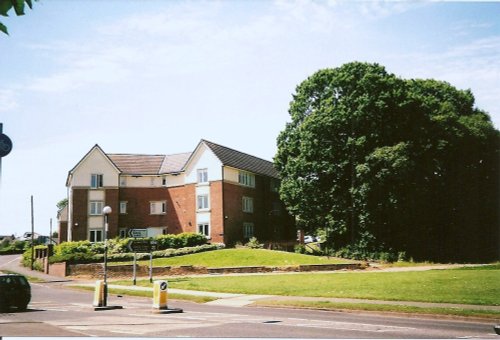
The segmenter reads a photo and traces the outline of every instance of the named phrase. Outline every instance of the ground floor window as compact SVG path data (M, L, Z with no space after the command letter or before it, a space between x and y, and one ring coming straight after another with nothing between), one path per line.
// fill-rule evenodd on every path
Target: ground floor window
M255 224L246 222L244 223L243 224L243 237L246 238L250 238L254 236L254 225Z
M103 240L103 230L99 229L89 230L89 238L90 242L102 242Z
M202 224L198 224L198 233L205 235L207 238L210 237L210 231L209 224L207 223L200 223Z

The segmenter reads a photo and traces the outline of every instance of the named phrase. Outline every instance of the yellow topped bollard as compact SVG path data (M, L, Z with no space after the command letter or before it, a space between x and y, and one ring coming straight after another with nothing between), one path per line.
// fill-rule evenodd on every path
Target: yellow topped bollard
M103 307L104 305L104 284L103 280L98 280L97 279L94 293L94 297L93 306L96 307Z
M168 308L168 282L163 280L158 280L153 282L153 313L182 313L184 310L177 308Z
M166 281L154 281L153 290L153 308L160 309L166 309L168 308L167 304L168 298L168 282Z
M94 299L93 303L94 311L109 310L117 309L121 309L124 307L120 306L114 305L111 306L107 305L106 292L105 290L107 289L106 285L103 280L97 280L96 283L94 294Z

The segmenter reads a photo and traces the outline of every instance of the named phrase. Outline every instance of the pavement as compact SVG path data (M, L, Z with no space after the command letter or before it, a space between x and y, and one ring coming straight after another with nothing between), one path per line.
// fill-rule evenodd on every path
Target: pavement
M341 303L357 303L374 304L395 305L412 306L426 308L449 308L475 310L481 310L500 311L500 306L474 305L462 304L440 303L415 302L411 301L394 301L342 298L310 297L288 296L236 294L217 292L198 291L169 288L168 293L212 297L217 299L205 304L212 305L241 307L250 305L257 301L271 300L276 301L325 301ZM91 287L95 286L95 281L85 279L68 277L64 278L50 275L37 271L33 271L20 265L19 261L12 261L1 266L0 269L8 270L22 274L26 276L38 278L46 282L57 282L71 286L87 286ZM379 268L374 271L367 271L367 272L421 271L437 269L444 269L458 267L462 267L465 265L441 265L439 266L405 267L403 268ZM118 285L113 284L111 280L108 287L142 291L152 291L152 288L148 287ZM364 271L355 271L358 272L366 272Z

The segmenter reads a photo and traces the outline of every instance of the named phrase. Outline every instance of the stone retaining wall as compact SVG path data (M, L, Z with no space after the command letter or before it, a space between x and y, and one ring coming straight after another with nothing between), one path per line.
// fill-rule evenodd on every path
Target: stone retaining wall
M367 268L364 264L358 263L350 264L333 264L305 265L278 267L255 266L211 268L192 266L188 266L172 267L168 266L162 267L153 267L153 276L164 276L212 274L252 273L287 272L301 272L324 271L347 270L358 270ZM93 278L103 278L103 263L97 264L86 264L68 265L66 272L68 276L81 276ZM133 265L108 265L107 276L110 278L129 278L133 276ZM149 274L149 266L137 265L136 274L139 277L147 277Z

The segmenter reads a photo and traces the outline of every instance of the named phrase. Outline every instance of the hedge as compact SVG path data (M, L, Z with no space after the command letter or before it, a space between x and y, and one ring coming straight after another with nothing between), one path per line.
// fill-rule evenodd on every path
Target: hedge
M154 258L184 255L203 251L219 249L221 245L209 245L205 236L200 234L190 233L183 233L175 235L162 235L152 238L146 238L149 240L156 240L158 250L152 253ZM49 258L50 263L63 262L65 261L72 264L79 263L91 263L103 261L104 247L104 242L91 243L89 240L83 241L65 242L54 247L54 254ZM117 238L108 240L108 261L127 261L132 260L134 255L130 251L127 246L130 240L135 240L131 238L122 239ZM31 257L31 249L28 249L23 255L23 262L29 264ZM149 254L137 254L137 259L149 258Z

